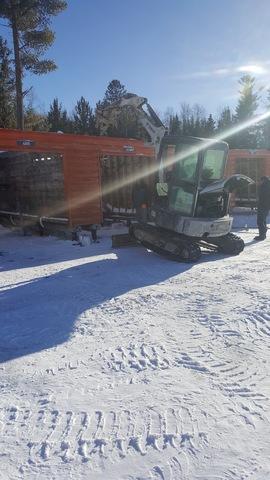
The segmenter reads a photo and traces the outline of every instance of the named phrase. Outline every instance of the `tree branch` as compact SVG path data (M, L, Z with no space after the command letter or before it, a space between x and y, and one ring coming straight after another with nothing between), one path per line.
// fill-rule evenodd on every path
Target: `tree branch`
M23 96L24 97L30 93L32 91L33 87L32 85L30 88L22 92Z

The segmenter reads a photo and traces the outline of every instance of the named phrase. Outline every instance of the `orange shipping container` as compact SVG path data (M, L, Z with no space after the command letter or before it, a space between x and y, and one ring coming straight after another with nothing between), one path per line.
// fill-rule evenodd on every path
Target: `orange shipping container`
M248 176L254 180L255 184L241 189L234 196L235 204L239 206L255 206L257 199L257 188L259 181L262 176L270 176L270 151L265 149L230 149L229 154L226 171L226 177L235 174L243 174Z
M138 140L106 137L74 135L57 133L36 132L0 129L0 211L16 211L30 215L67 218L69 227L80 225L99 224L103 222L104 210L109 204L112 209L118 207L119 212L123 209L132 207L131 202L131 184L125 185L125 177L135 176L145 168L154 168L155 162L153 149ZM111 180L119 183L121 188L114 190L110 184ZM154 180L152 175L148 181Z

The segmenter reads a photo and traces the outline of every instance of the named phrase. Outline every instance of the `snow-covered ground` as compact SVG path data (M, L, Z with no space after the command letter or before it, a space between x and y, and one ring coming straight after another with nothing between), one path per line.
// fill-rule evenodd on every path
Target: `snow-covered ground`
M240 234L246 242L246 249L240 256L228 258L218 254L206 254L198 264L190 265L171 262L139 247L112 250L109 236L104 234L99 244L82 247L54 238L24 237L2 228L0 238L1 265L0 380L0 479L77 480L266 480L270 478L270 357L270 275L269 262L270 238L258 244L252 241L255 231L243 229ZM255 226L255 216L236 218L235 227Z

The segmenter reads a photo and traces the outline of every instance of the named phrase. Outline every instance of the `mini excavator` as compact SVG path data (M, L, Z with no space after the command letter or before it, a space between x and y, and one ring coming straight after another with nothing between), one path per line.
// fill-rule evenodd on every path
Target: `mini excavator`
M230 255L238 255L244 248L244 243L242 239L231 232L233 219L229 214L230 194L240 186L255 183L250 178L243 175L233 175L228 178L224 178L229 145L223 141L193 137L183 137L167 135L165 127L153 109L149 104L146 98L131 94L126 94L118 101L98 111L97 116L97 124L102 134L107 134L109 127L115 127L123 109L127 109L132 112L146 132L155 151L157 163L157 178L155 189L147 203L147 211L137 216L136 221L130 223L129 237L149 249L178 261L187 262L196 262L200 257L203 249L220 252Z

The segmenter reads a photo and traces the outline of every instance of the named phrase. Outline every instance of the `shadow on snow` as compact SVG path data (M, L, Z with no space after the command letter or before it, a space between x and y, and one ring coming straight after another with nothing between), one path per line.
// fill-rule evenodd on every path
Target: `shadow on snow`
M193 264L183 264L170 261L142 248L114 250L105 245L96 245L93 254L97 257L89 257L89 262L82 265L73 266L51 275L25 282L19 282L9 289L4 290L1 295L0 344L0 362L6 361L54 347L68 340L74 330L76 320L80 314L113 298L119 296L132 290L159 283L193 268ZM71 251L69 243L69 259L87 257L86 253L89 249L80 249L76 252ZM223 259L223 255L211 254L205 254L199 263ZM17 268L23 268L24 264L15 263ZM112 258L104 258L105 254Z

